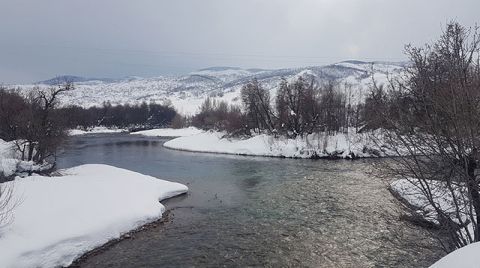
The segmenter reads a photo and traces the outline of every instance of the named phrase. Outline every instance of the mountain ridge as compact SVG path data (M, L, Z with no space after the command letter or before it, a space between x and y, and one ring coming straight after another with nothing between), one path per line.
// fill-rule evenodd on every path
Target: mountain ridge
M401 72L405 66L406 62L369 62L353 60L349 60L327 65L277 69L246 69L235 67L218 66L201 69L184 75L170 76L160 76L148 78L135 77L115 79L91 79L79 77L75 77L77 81L73 81L76 89L62 96L62 104L67 105L79 105L85 107L102 105L105 101L114 104L137 104L143 102L171 102L180 113L187 114L194 114L206 97L212 97L235 104L240 104L239 98L241 86L255 78L270 92L271 96L275 96L278 85L283 78L292 81L301 76L312 80L319 85L328 81L332 81L340 85L349 84L352 98L355 102L362 101L372 81L372 76L380 83L384 82L389 75L395 75ZM36 84L38 86L51 86L53 79L49 79L50 83Z

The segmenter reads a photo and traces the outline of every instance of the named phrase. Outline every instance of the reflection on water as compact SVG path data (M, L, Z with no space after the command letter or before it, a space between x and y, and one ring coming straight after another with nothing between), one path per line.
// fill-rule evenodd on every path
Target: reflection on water
M394 201L381 181L367 176L368 161L321 161L199 154L167 150L161 146L164 140L121 134L84 137L75 137L59 159L59 167L68 167L85 163L104 163L187 184L191 190L188 195L166 201L167 208L171 210L172 220L164 225L135 234L135 239L124 240L101 253L82 262L80 266L91 267L107 266L116 267L227 266L299 266L322 267L426 267L439 258L442 254L425 230L411 226L397 220L401 209Z

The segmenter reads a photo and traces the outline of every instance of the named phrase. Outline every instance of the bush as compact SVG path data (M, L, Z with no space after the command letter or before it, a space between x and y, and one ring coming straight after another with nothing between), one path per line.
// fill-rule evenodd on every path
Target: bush
M217 102L215 99L207 98L201 106L199 113L192 118L192 125L199 128L208 130L209 129L213 129L219 131L226 131L233 135L241 135L249 133L246 117L238 106L230 105L230 106L224 101Z

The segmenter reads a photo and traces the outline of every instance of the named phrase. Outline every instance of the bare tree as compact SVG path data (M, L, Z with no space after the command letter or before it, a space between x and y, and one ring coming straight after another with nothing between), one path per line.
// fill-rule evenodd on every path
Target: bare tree
M320 112L320 129L328 133L332 134L340 130L345 124L345 113L346 105L345 103L346 99L344 95L340 92L334 82L330 81L321 88L321 94L319 102Z
M417 189L435 212L441 227L448 235L441 240L448 251L455 249L480 240L480 189L479 185L480 107L480 91L479 38L477 29L467 29L455 22L448 24L441 38L433 45L422 48L407 47L407 54L411 61L411 66L406 69L406 77L390 82L392 91L385 105L384 97L371 96L372 99L383 100L375 105L376 109L367 106L366 112L382 116L382 124L385 128L383 140L393 152L391 155L396 156L382 165L381 170L386 176L406 179Z
M388 111L388 97L383 85L377 85L375 81L370 91L365 100L364 105L362 112L362 118L365 125L365 129L369 129L369 130L381 128L387 128L388 120L385 115L385 112Z
M275 128L272 111L270 103L270 95L269 91L261 86L257 79L253 79L252 81L243 86L241 90L241 96L242 102L248 118L250 124L255 131L259 132L262 130L266 130L271 134Z
M54 87L46 89L36 88L32 89L25 97L16 91L0 89L0 138L9 141L14 141L18 150L21 154L21 160L30 161L41 163L49 157L54 155L58 147L66 137L66 121L63 115L58 111L58 96L65 92L73 89L73 84L66 84L59 87Z
M41 163L46 159L54 155L58 147L66 137L66 125L61 115L56 112L58 105L58 96L63 93L73 89L73 84L68 83L58 87L53 87L46 89L36 88L29 93L27 97L27 101L29 109L24 113L24 120L19 139L16 140L17 148L22 152L23 158L22 160L33 161L37 163Z
M317 128L319 116L317 98L318 91L314 84L314 80L312 79L309 84L303 77L299 77L297 80L289 84L285 79L282 79L276 97L277 127L281 133L294 137L298 135L302 136L306 133L311 133Z
M17 140L20 134L20 130L24 121L25 114L28 109L28 105L25 99L21 96L17 90L9 90L3 87L0 87L0 139L7 141Z

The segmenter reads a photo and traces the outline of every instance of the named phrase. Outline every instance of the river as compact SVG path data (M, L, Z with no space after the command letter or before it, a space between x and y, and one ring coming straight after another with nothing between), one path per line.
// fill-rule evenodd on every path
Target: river
M161 146L167 139L122 134L74 136L58 158L58 168L65 168L88 163L103 163L186 184L189 188L189 194L165 201L170 219L154 228L149 228L134 234L133 238L123 240L78 262L79 267L185 267L252 266L287 267L295 266L318 267L427 267L444 254L426 230L399 220L402 208L387 191L385 182L369 174L371 162L380 160L305 160L202 154L169 150Z

